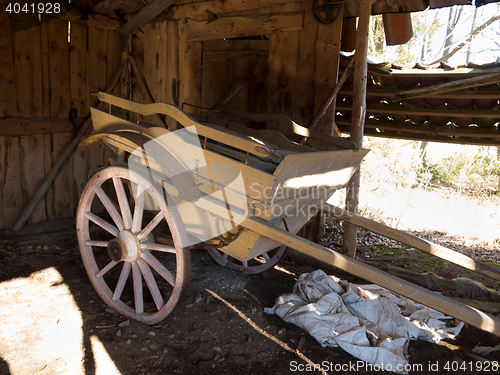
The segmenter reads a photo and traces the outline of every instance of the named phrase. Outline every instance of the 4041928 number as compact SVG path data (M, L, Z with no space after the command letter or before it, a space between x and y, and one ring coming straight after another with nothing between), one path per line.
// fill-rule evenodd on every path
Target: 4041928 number
M33 3L25 3L9 2L6 8L6 12L10 13L19 14L25 13L26 14L58 14L62 11L60 3L48 3L50 2L45 3L41 2L37 3L31 2Z

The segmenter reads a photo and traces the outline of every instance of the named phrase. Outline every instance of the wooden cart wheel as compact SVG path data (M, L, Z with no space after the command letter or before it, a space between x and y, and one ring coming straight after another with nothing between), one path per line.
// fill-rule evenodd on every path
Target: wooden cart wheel
M186 289L190 279L190 255L189 248L181 248L182 223L175 207L167 207L164 191L153 186L148 179L138 173L123 167L112 166L97 172L89 181L81 197L77 213L77 232L80 249L85 267L93 286L104 301L111 307L128 317L149 324L154 324L165 318L173 309ZM173 246L155 243L152 231L161 228L171 235ZM144 201L154 202L155 207L146 209Z
M245 274L254 274L262 272L272 267L279 262L279 261L283 256L287 248L284 244L273 251L265 252L260 256L248 261L244 262L239 261L231 257L227 254L216 248L212 248L208 249L208 252L215 261L221 266L239 271Z

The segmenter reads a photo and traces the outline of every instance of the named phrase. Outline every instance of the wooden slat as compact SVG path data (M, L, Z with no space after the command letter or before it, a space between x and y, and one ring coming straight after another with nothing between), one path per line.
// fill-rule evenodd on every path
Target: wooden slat
M53 117L62 117L67 118L71 107L70 70L69 66L70 62L69 54L68 31L68 23L59 19L52 19L48 24L49 67L50 87L50 115Z
M202 83L201 106L205 108L212 108L228 89L227 74L227 61L226 57L205 59L205 51L203 57ZM221 49L228 49L228 40L212 40L203 42L203 50L219 49L217 52L229 52Z
M500 267L496 267L480 261L475 260L458 252L417 237L408 233L392 228L354 213L348 212L338 207L328 204L323 208L328 212L340 219L405 244L465 268L482 274L490 277L496 280L500 280Z
M87 26L75 23L72 22L70 32L70 68L71 90L71 107L77 110L77 116L82 117L88 113L89 107L89 99L88 86L86 81L87 71L86 57L87 55Z
M157 71L158 47L158 35L157 24L153 23L150 23L143 26L144 36L144 54L143 52L144 60L143 66L141 69L145 83L153 101L154 101L157 95ZM151 123L155 123L155 120L152 116L144 117L144 122ZM146 97L149 96L145 92ZM148 100L147 102L152 102Z
M242 224L242 226L300 252L338 268L353 275L386 288L392 291L463 321L478 328L494 334L500 337L500 319L494 317L425 289L376 269L334 251L291 234L282 229L271 227L261 219L248 218Z
M92 28L88 28L88 42L87 65L87 82L89 94L94 94L103 90L107 82L106 78L107 76L107 35L108 31Z
M23 179L22 172L22 166L19 142L19 138L15 137L3 137L3 163L2 168L3 182L2 190L3 210L4 224L6 228L10 228L21 211L25 202L23 195L22 184Z
M16 93L16 100L18 108L18 115L22 117L41 117L43 114L42 69L42 59L40 45L40 34L41 30L40 26L34 26L13 34L15 63Z
M92 5L91 8L94 11L101 14L105 14L111 12L111 11L119 9L129 4L131 4L139 1L141 0L104 0L99 2Z
M236 17L223 17L211 22L190 20L188 23L188 41L199 41L229 38L236 38L263 35L284 31L294 31L302 29L303 21L303 15L301 11L297 13L283 14L273 14L265 15L257 14L244 17L240 16Z
M498 118L498 110L482 110L460 109L442 109L416 108L393 105L371 105L367 107L367 113L399 114L402 115L421 115L438 116L452 118L452 117L479 118ZM344 104L338 104L337 109L341 111L352 111L352 107Z
M203 16L207 17L207 11L216 14L223 14L233 12L244 11L266 7L278 4L288 4L290 1L282 0L263 0L241 1L234 2L230 1L211 0L209 1L204 1L173 6L168 10L167 15L168 19L174 19L176 20L184 18L193 18ZM298 0L302 2L306 0Z
M28 201L31 197L44 178L44 135L34 135L28 136L20 137L20 145L23 180L22 179L24 201ZM41 200L35 208L29 221L31 223L35 223L47 220L46 213L45 201Z
M248 71L249 66L249 62L247 59L233 58L228 61L227 74L228 86L231 87ZM240 108L246 110L248 105L248 86L246 83L239 92L231 99L226 103L229 105L236 108ZM250 40L229 40L229 49L234 51L241 50L248 50L250 45Z
M203 57L204 61L211 59L258 59L264 54L268 53L267 51L259 50L236 50L230 51L210 50L206 50L205 44L204 46L203 53ZM248 40L249 44L252 40Z
M57 218L66 217L70 217L74 216L73 195L73 183L72 178L73 172L72 168L73 164L71 157L62 167L54 182L55 208L55 214ZM52 134L52 146L54 157L57 159L64 150L71 140L71 134L68 133ZM37 183L37 188L41 185Z
M154 97L155 101L160 102L167 102L167 91L168 87L167 82L167 61L168 57L167 34L167 23L168 22L164 21L156 24L158 29L157 31L158 35L157 64L158 65L156 75L157 73L156 86L156 94Z
M107 55L106 82L109 82L113 74L120 64L122 59L120 34L115 31L108 31L107 51ZM120 85L118 83L110 93L117 94L125 94L124 87L119 80Z
M188 41L188 34L187 25L179 22L179 78L180 82L179 97L179 103L181 106L186 103L196 106L200 106L201 70L202 48L202 43L197 41L192 42ZM186 106L184 109L188 112L198 112L198 109Z
M297 74L297 84L295 92L295 101L294 110L291 116L297 123L306 125L310 123L313 118L315 96L314 83L313 85L316 69L316 42L318 35L318 27L319 23L312 16L311 4L304 2L301 7L305 13L304 20L304 28L300 33L299 39L298 62L299 70ZM322 76L322 74L317 75Z
M498 99L500 96L500 90L483 90L479 89L477 90L471 90L455 91L441 94L437 94L433 95L432 94L432 98L449 99L462 99L466 98L473 99ZM401 91L400 89L388 88L383 88L377 89L368 87L367 92L367 97L374 97L385 98L387 99L397 94ZM339 90L339 94L346 95L353 95L352 86L348 86L346 85ZM426 96L422 96L422 98L426 98L431 96Z
M65 133L73 131L73 125L68 118L22 118L12 117L10 118L0 118L0 136L23 136L58 133ZM73 119L77 125L82 123L83 119Z
M298 66L298 44L299 32L289 32L287 33L277 33L270 36L269 72L268 89L268 102L267 106L268 112L275 112L290 115L295 107L294 99L294 95L296 87L295 77L297 76Z
M9 14L5 11L6 3L2 2L0 5L0 65L2 68L0 71L0 117L7 117L12 116L14 117L18 115L16 104L16 92L15 79L13 43L10 23L9 18Z
M267 111L267 94L268 70L268 62L253 76L253 77L248 83L248 110L250 111L262 113ZM260 50L267 56L269 56L269 40L250 40L250 50ZM250 66L254 66L258 62L261 57L252 58L249 62ZM270 61L268 57L267 61Z
M77 207L79 202L80 197L83 192L83 190L88 181L90 176L87 170L89 152L90 148L88 147L77 147L72 156L72 194L73 192L72 203L73 207Z
M167 46L168 54L167 52L166 79L166 102L175 105L179 106L179 91L180 87L179 76L179 30L177 22L167 22ZM176 129L172 119L167 119L169 129Z

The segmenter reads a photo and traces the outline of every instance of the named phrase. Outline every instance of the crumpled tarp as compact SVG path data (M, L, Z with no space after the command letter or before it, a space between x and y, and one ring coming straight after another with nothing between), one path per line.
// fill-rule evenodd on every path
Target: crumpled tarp
M376 285L357 285L326 274L320 269L309 274L301 274L294 287L294 293L282 295L278 299L274 307L265 309L267 313L278 315L285 321L296 325L304 329L310 334L323 346L340 347L355 357L374 365L384 364L385 368L404 369L407 364L407 350L410 339L419 339L436 343L445 338L454 338L461 330L463 323L430 308L395 294L386 289Z

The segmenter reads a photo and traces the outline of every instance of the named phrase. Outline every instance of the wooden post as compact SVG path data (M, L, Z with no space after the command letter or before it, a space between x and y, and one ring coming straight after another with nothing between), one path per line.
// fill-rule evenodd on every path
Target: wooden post
M360 9L358 25L356 36L356 45L354 74L353 78L354 82L352 121L350 136L350 140L356 144L358 148L362 147L366 109L367 66L367 55L369 24L372 4L372 0L362 0L360 4ZM360 169L358 169L352 177L347 187L346 202L346 207L347 211L357 213L359 193L360 177ZM356 249L357 239L357 227L350 224L344 225L343 249L343 254L354 258Z

